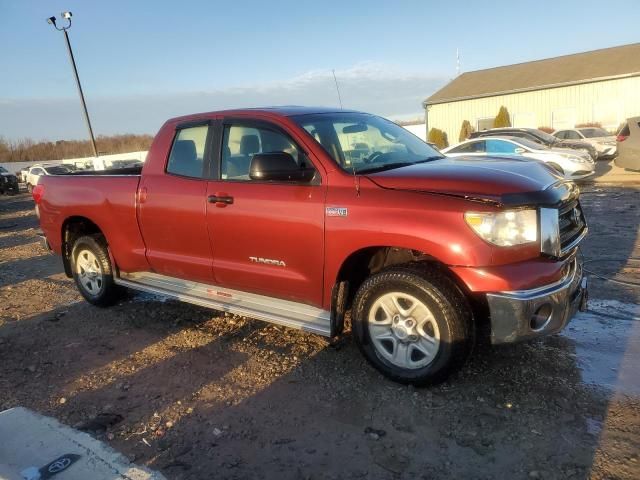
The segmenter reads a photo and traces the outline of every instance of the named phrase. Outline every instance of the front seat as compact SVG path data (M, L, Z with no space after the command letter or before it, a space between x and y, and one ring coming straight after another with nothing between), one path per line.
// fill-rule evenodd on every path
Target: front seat
M260 145L258 136L254 134L242 135L240 143L240 155L228 157L227 166L227 174L228 178L246 177L249 173L249 168L252 156L260 151Z
M171 172L181 175L192 177L202 177L202 170L203 164L198 158L195 143L193 140L177 140L174 144L168 167Z
M260 145L258 135L252 134L248 135L244 135L241 137L240 148L240 154L245 155L248 157L260 151Z

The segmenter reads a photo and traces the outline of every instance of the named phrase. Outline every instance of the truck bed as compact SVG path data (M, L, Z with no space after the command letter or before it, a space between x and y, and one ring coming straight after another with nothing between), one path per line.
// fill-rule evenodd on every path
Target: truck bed
M140 180L140 168L83 172L79 172L63 175L42 176L39 183L44 189L44 194L39 205L41 227L47 238L52 249L57 253L61 253L63 240L62 235L64 221L86 219L97 226L100 231L104 233L109 240L110 251L122 269L135 271L149 268L145 257L145 246L138 226L137 209L137 193Z
M142 170L142 166L135 166L137 167L118 168L114 169L96 170L81 170L70 172L67 174L57 175L60 176L112 176L116 175L121 176L130 176L141 175Z

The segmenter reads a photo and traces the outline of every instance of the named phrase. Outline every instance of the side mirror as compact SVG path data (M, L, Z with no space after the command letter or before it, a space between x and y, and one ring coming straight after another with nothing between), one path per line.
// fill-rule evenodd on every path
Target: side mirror
M294 182L310 182L315 174L314 168L301 168L289 153L284 152L257 153L252 158L250 166L249 176L252 180L267 181Z
M527 151L523 148L517 147L519 148L515 148L514 152L518 154L522 154L526 152Z

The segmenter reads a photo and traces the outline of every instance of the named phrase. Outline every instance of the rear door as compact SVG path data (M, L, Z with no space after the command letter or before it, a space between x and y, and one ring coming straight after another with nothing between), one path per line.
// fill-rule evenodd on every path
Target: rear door
M209 122L177 126L171 149L163 169L143 174L138 192L140 227L145 242L147 259L155 272L173 277L206 282L212 282L212 257L206 221L207 161L208 153L207 141L211 130Z
M248 119L228 119L220 127L218 148L214 155L216 168L207 190L207 216L214 258L213 269L216 282L221 286L320 306L322 302L324 247L324 205L326 185L318 168L320 163L304 150L292 135L273 123ZM269 152L285 152L291 154L299 165L312 166L318 171L311 182L268 182L249 179L249 168L254 154Z

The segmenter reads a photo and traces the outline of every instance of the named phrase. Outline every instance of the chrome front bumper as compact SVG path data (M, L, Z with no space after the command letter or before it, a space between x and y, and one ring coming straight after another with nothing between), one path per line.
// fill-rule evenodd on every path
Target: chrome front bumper
M567 273L561 280L553 284L530 290L492 293L486 294L490 312L491 330L491 340L492 344L509 343L560 332L568 323L577 311L586 309L587 291L587 278L583 276L582 261L575 257L570 263Z

